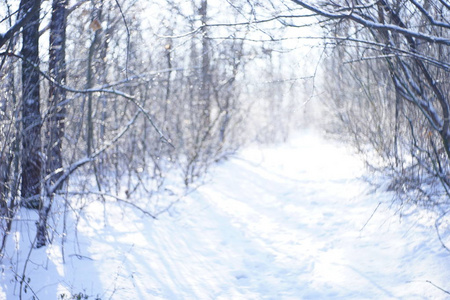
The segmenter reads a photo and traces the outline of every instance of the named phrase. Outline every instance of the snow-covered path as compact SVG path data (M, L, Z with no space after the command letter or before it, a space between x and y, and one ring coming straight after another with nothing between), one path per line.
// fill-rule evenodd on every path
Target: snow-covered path
M135 210L125 207L125 213L114 205L108 207L107 227L104 222L102 205L89 205L78 225L79 231L77 239L66 245L66 264L62 264L59 246L55 245L47 249L50 259L46 270L35 268L31 284L48 287L39 290L40 299L55 299L54 295L80 293L105 299L225 299L446 299L448 295L431 284L449 289L450 267L450 255L440 245L433 230L425 220L416 223L413 218L398 219L389 208L390 197L385 194L368 194L369 186L358 179L363 169L361 163L342 147L329 143L309 132L301 135L286 146L261 149L250 149L214 168L211 181L202 186L156 221L147 218ZM2 285L4 291L10 296L12 290Z
M231 267L227 271L235 277L230 283L231 289L244 298L295 299L443 299L447 296L429 285L426 280L445 286L449 277L450 256L439 245L430 228L422 228L417 224L403 223L387 209L390 199L385 195L366 195L369 187L358 179L362 171L362 166L357 159L348 155L343 148L328 144L314 136L305 134L298 138L290 146L263 150L248 150L238 159L233 160L217 170L213 184L204 187L199 191L213 210L223 216L218 224L219 232L226 232L232 228L235 235L222 237L224 248L231 252L238 250L235 260L225 263ZM373 212L381 201L376 213L370 220Z

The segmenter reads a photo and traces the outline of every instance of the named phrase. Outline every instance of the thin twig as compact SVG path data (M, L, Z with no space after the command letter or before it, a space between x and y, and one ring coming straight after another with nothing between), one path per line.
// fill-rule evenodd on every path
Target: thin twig
M143 213L148 216L154 219L158 218L153 214L147 211L134 203L130 201L114 195L103 192L96 192L90 191L88 192L68 192L68 194L79 195L92 195L92 194L101 196L106 197L114 198L116 201L124 203L129 205L135 208Z
M374 210L371 215L365 223L360 230L361 231L365 230L364 229L373 217L378 209L382 203L383 202L379 202L375 209Z
M440 242L444 249L446 249L449 253L450 251L450 250L446 245L442 239L439 229L440 221L448 212L449 211L447 211L437 219L436 219L435 223L435 227L438 238Z
M445 293L450 295L450 292L438 286L429 280L426 280L426 282L432 285L438 289L444 292Z

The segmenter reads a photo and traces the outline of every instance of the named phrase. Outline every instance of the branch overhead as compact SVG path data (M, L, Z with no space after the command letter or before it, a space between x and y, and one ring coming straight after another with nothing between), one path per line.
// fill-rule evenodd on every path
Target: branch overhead
M393 24L387 24L380 22L375 19L370 17L361 10L354 7L343 6L338 10L334 10L330 11L327 7L320 6L316 4L312 4L308 1L296 0L291 1L313 12L318 16L339 20L350 20L372 30L381 30L400 34L408 38L413 38L431 43L440 44L450 46L450 38L447 36L439 36L425 33L418 30L414 30L407 28L404 24L400 24L397 22L393 22ZM433 18L431 24L442 27L450 28L450 24L441 22L436 22ZM419 6L416 1L412 0L412 4L416 3L415 7L421 12L423 12L423 7ZM384 0L380 2L386 7ZM424 15L429 19L429 14Z

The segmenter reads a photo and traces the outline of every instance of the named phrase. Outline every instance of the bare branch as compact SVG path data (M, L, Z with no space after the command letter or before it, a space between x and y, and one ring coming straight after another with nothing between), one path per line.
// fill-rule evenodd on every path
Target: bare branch
M246 22L230 23L220 23L204 24L189 32L183 34L175 35L158 35L159 38L180 38L192 35L200 32L203 28L208 27L228 27L247 26L256 24L260 24L267 23L275 21L280 21L283 25L287 24L282 20L287 19L308 18L309 17L315 16L315 14L305 14L303 15L277 15L273 17L267 19L259 20L255 20ZM297 25L287 25L293 27ZM304 25L298 25L302 27L306 25Z
M15 24L4 33L0 35L0 48L18 31L27 23L34 14L38 12L40 6L40 2L38 1L34 1L33 5L28 12L26 12L22 17L22 13L19 14L20 18L21 19L17 20ZM20 10L22 7L22 2L20 5Z
M84 94L99 93L106 93L116 95L124 98L132 102L146 117L152 126L159 135L161 140L169 145L174 148L172 144L169 139L167 139L163 133L155 123L152 117L138 101L134 96L118 90L111 89L100 87L97 88L79 89L72 88L61 84L57 82L53 79L46 73L40 70L39 67L31 62L28 62L31 64L38 70L43 77L56 86L65 90L69 92L76 93ZM4 52L0 54L19 58L24 60L24 56L14 53Z
M65 180L67 180L70 175L79 168L84 165L95 160L95 158L103 153L110 147L116 143L131 127L141 112L139 110L133 117L122 129L113 139L107 142L98 150L88 157L83 158L72 164L68 168L64 168L64 172L53 185L47 187L47 194L52 195ZM49 179L53 174L53 173L48 175ZM59 171L61 170L57 170L55 172Z

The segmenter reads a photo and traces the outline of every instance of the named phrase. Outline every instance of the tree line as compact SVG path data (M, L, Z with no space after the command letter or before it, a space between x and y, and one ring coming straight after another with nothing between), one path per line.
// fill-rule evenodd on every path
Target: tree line
M293 116L291 101L296 98L289 83L275 80L282 71L274 70L262 61L276 61L282 54L267 51L267 46L250 38L254 29L251 22L243 22L253 9L245 1L233 3L220 9L204 0L178 2L170 1L52 0L3 1L1 8L5 15L1 22L0 85L0 201L2 241L0 252L4 252L8 235L13 229L14 220L21 209L30 209L37 213L36 236L31 242L32 247L40 248L52 241L55 228L51 216L76 206L74 198L92 195L102 201L109 197L131 205L155 217L159 211L149 212L133 202L134 197L162 197L173 192L169 186L175 173L180 185L188 189L206 173L210 165L232 154L242 145L252 140L267 141L286 138L292 122L279 120L286 114ZM274 94L270 87L276 86L277 97L286 96L277 103L270 101ZM250 68L265 76L256 80L249 73ZM260 107L272 107L270 114Z

